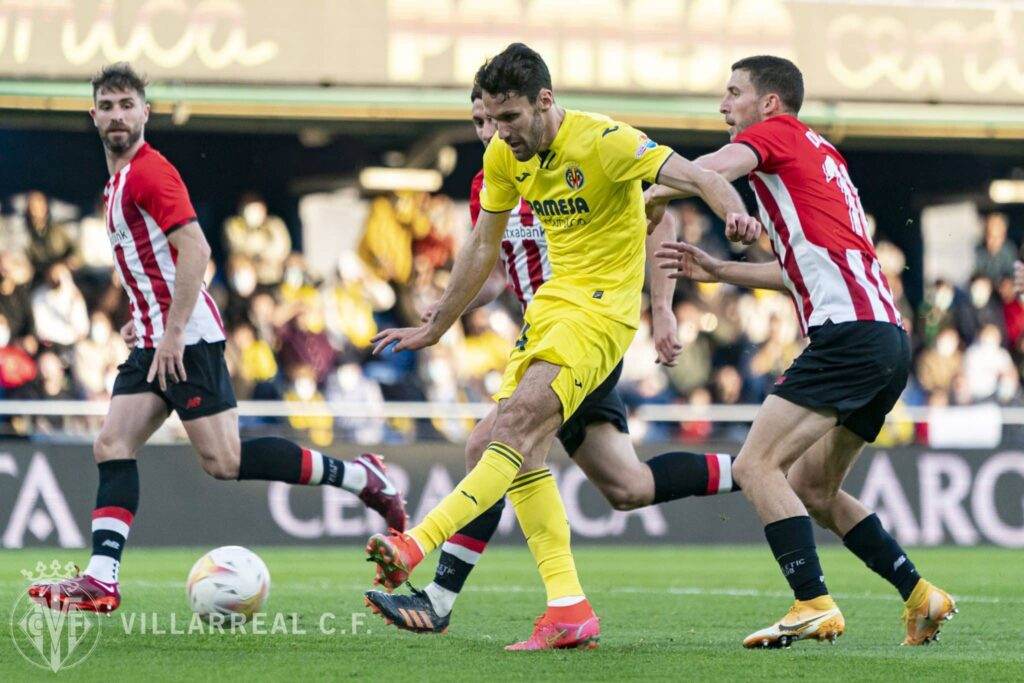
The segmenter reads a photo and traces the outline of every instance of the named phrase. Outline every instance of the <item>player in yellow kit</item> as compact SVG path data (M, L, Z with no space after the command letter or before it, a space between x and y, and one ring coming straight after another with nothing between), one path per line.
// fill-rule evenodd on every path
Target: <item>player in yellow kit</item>
M747 214L741 198L723 176L699 168L630 126L599 115L562 109L555 102L548 69L539 55L523 44L513 44L478 70L475 83L482 89L485 110L499 132L484 156L485 185L480 196L483 211L467 243L457 257L450 282L430 322L422 327L386 330L376 337L375 354L394 344L394 350L419 349L436 343L475 296L493 267L510 210L524 197L545 228L552 275L537 291L495 399L500 402L489 445L476 466L419 525L405 533L372 536L366 550L380 568L385 588L399 586L422 558L507 492L547 590L548 606L529 639L508 649L525 650L597 646L599 623L580 586L570 549L570 535L564 507L544 459L558 427L576 411L585 396L599 386L621 359L639 324L641 288L644 276L646 224L641 181L659 183L700 195L726 222L727 236L747 242L756 239L761 226Z

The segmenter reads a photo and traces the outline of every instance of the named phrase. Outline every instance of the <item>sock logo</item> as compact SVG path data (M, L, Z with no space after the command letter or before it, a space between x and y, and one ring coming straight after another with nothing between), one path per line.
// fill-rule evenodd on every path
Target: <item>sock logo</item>
M906 555L902 555L893 563L893 570L897 570L901 566L907 561Z
M801 558L786 564L782 566L782 572L785 577L787 577L795 573L798 567L805 565L805 559Z
M102 542L101 546L109 547L115 550L120 550L121 546L119 543L111 539L107 539Z
M470 494L460 489L460 493L471 500L472 500L475 505L479 505L479 504L476 498Z

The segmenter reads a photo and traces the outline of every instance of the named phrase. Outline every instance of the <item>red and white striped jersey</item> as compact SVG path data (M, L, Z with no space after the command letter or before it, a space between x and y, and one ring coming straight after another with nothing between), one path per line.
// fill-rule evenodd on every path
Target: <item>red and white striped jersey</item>
M552 270L549 262L544 228L534 215L530 204L524 199L520 199L519 205L511 211L502 242L500 255L506 270L509 285L516 295L524 311L541 285L552 277ZM480 203L480 193L484 184L483 169L475 177L471 185L470 208L472 223L476 224L481 210Z
M793 299L803 332L825 322L878 321L902 324L892 293L873 248L866 217L857 190L850 177L845 160L833 146L793 116L782 115L771 117L752 126L736 137L734 141L749 146L758 157L758 165L748 178L757 197L762 222L769 233L776 258L782 267L784 281Z
M146 143L137 152L131 162L108 180L104 192L106 222L118 273L128 295L137 337L136 346L153 349L162 338L175 287L177 252L166 236L197 218L181 176L166 158ZM185 344L190 345L200 341L215 342L225 340L224 328L215 304L203 286L195 307L186 325Z

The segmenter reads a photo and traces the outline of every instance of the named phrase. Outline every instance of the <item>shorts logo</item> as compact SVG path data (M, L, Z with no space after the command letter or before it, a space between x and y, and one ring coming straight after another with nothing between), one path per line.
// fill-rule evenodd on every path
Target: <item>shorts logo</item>
M774 383L774 386L779 386L783 385L786 380L786 376L782 375L778 377Z
M603 298L604 291L602 290L597 290L593 293L592 298L595 299L599 300Z
M579 190L583 185L585 181L584 175L579 167L575 165L570 165L565 172L565 178L569 187L574 190Z
M189 399L186 405L187 410L195 409L200 407L202 400L200 396L196 396Z
M581 388L583 387L583 383L578 379L575 379L574 382L576 386L576 387Z
M652 140L650 140L646 134L641 133L638 139L639 145L634 158L639 159L650 149L657 147L657 143Z

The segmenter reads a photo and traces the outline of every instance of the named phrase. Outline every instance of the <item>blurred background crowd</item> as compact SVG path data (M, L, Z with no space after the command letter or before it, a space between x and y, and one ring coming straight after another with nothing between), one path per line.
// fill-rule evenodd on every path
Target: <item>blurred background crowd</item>
M453 258L470 227L466 205L441 194L405 193L370 198L362 235L356 248L339 253L331 272L313 272L294 240L295 228L270 212L261 196L248 192L239 198L237 215L204 230L222 245L223 258L209 266L207 286L225 315L227 356L238 398L311 403L335 400L373 406L387 401L484 402L498 386L508 352L521 324L519 305L509 293L487 307L468 312L438 346L418 353L370 355L370 339L384 327L417 324L424 308L438 298L448 282ZM0 397L8 399L107 399L126 350L117 330L129 320L128 304L114 270L100 205L91 215L79 216L77 208L33 191L5 199L0 221ZM915 346L914 375L903 397L902 406L1018 404L1024 355L1024 306L1014 294L1011 277L1017 252L1005 214L985 214L983 237L972 255L973 273L967 281L938 280L927 284L922 302L915 311L904 293L905 258L898 246L878 238L877 252ZM673 302L683 349L675 367L657 365L647 300L643 320L627 356L619 388L631 412L645 404L759 404L803 345L791 301L784 293L744 290L722 285L681 282ZM462 440L473 425L465 420L418 421L294 416L284 421L318 447L338 441L372 443L431 438ZM721 225L696 201L673 205L678 236L723 259L771 260L767 240L741 251L723 239ZM631 430L637 440L703 442L737 428L726 423L691 421L679 424L633 421ZM97 427L93 419L11 417L3 426L9 434L82 432ZM882 438L892 444L927 440L926 429L891 427ZM249 418L249 428L281 421Z

